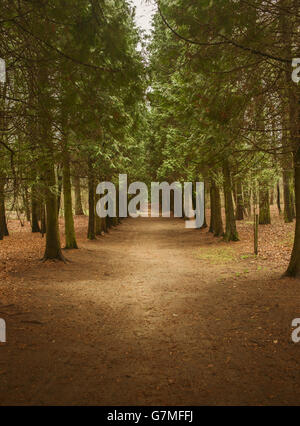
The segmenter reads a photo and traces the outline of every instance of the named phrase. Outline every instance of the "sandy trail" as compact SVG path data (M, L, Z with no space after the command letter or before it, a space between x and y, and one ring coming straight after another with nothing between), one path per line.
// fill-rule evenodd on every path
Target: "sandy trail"
M245 268L245 261L238 265L229 263L219 264L197 258L197 250L219 244L205 231L185 230L183 220L139 218L127 220L108 235L94 242L85 242L78 251L67 252L67 257L73 261L65 265L55 263L46 265L38 264L20 277L16 274L8 305L0 307L0 316L7 321L8 343L0 346L0 404L89 404L112 405L290 404L300 404L300 391L299 346L292 344L290 324L299 312L298 281L277 279L278 273L252 270L245 277L236 275Z

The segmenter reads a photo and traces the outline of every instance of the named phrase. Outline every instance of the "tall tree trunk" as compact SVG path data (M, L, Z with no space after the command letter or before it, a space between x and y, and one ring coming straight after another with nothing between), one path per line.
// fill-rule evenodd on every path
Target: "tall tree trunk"
M204 179L204 201L203 199L204 205L204 214L203 225L198 229L204 229L208 227L206 217L206 199L207 185L208 187L206 179ZM195 205L194 207L196 207ZM195 201L196 203L196 200Z
M240 178L237 179L236 189L237 193L236 194L236 220L243 220L244 218L244 203L243 198L242 183Z
M103 225L102 224L103 218L100 218L97 214L96 212L95 215L95 235L98 236L102 235L102 229Z
M73 178L74 189L75 195L75 215L81 216L79 215L84 215L82 204L81 195L81 190L80 177L77 175L76 174Z
M108 216L107 215L106 220L107 232L109 232L109 229L113 227L113 218L112 218Z
M47 159L48 165L47 163L46 179L47 185L45 189L46 215L46 247L44 255L44 260L51 259L65 260L61 250L60 238L59 231L58 214L57 201L56 184L54 166L51 160L52 156Z
M0 236L8 236L9 234L7 226L5 208L5 194L4 190L5 186L5 179L4 177L0 177Z
M71 182L70 173L70 159L68 149L66 145L66 141L64 141L65 146L63 156L63 183L64 205L65 227L65 249L76 249L78 248L77 244L76 239L72 206Z
M224 237L225 241L237 241L239 240L237 231L236 226L235 218L233 201L232 194L232 189L230 173L229 165L226 159L223 163L224 190L225 205L226 223L226 229Z
M108 233L108 229L107 218L102 218L101 222L101 226L102 232L107 233Z
M247 181L244 185L244 213L248 216L252 215L251 214L251 188L248 182Z
M213 233L215 237L224 236L223 222L222 219L221 198L219 187L216 185L215 181L212 181L211 190L212 188L213 198L214 209L213 220Z
M8 236L9 235L7 227L5 211L5 193L4 193L6 178L5 180L5 175L1 169L0 171L0 240L2 240L4 236ZM6 107L5 103L6 101L6 94L7 84L0 84L0 134L1 142L3 142L3 135L2 131L7 129L7 125L5 117L6 115L5 111Z
M36 186L34 183L31 189L31 223L32 233L36 233L41 231L40 228L38 220L39 215L38 213L39 203L37 197L37 191Z
M38 84L39 89L37 95L39 123L38 128L38 143L42 146L41 155L37 164L40 169L40 174L43 178L44 188L44 193L46 208L46 244L44 256L44 260L55 259L65 261L64 257L61 250L58 215L57 196L57 188L55 172L55 157L54 159L55 148L53 140L52 126L53 120L53 108L50 107L53 103L52 93L48 90L49 84L50 71L48 58L45 50L42 55L42 59L45 59L39 67L37 74ZM48 27L49 23L44 24Z
M57 169L57 183L58 181L57 190L57 212L59 218L59 214L61 205L61 198L63 182L63 177L61 171L61 166L58 166Z
M100 198L100 195L95 193L95 234L98 236L102 235L103 229L103 224L102 222L106 219L104 218L99 217L97 213L96 208L97 203Z
M27 222L30 222L31 218L31 212L29 202L29 196L27 184L24 187L23 198L23 202L26 215L26 218Z
M259 224L262 225L271 224L270 206L270 202L269 189L267 186L266 182L260 180L259 185Z
M296 210L296 222L294 242L293 250L288 268L286 272L286 276L296 277L300 277L300 143L299 139L300 135L300 130L299 128L298 139L298 150L294 154L295 181L295 188ZM300 123L300 116L299 121Z
M292 191L293 191L292 187L293 181L293 173L291 170L285 169L283 171L283 182L284 204L284 219L285 223L291 223L295 217L294 197L292 195Z
M293 151L294 172L295 194L296 216L296 220L294 244L289 265L285 275L295 277L300 277L300 84L297 85L292 81L290 71L290 64L287 63L285 68L286 84L286 90L288 101L288 121L290 132L290 146ZM291 18L288 23L285 14L282 22L283 34L285 53L290 58L295 57L292 49L293 41L297 40L298 19L296 18L299 14L299 0L282 0L283 6L287 6L286 10L290 10L290 6L293 6L293 14L294 18Z
M41 202L40 206L40 210L41 226L41 231L40 231L43 237L46 233L46 214L44 202Z
M215 225L215 204L214 193L212 181L211 179L210 192L210 210L211 214L210 217L210 224L209 231L210 233L214 233Z
M235 180L231 180L232 184L232 193L234 205L235 207L237 204L237 191L236 180L234 179Z
M281 214L281 199L280 188L280 184L278 180L277 187L277 206L279 214Z
M91 240L93 240L96 238L95 233L95 188L94 177L94 173L91 160L89 160L88 165L89 168L88 173L88 196L89 212L88 231L87 238Z

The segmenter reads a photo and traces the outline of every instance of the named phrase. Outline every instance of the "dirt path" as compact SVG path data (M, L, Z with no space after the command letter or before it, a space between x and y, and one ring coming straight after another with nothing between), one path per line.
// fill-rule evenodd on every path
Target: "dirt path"
M257 262L247 258L236 262L231 256L224 256L225 245L213 239L207 232L186 230L182 220L144 219L129 219L100 240L81 244L81 249L66 254L73 262L62 266L56 263L44 265L39 263L24 274L15 273L13 283L3 284L2 288L7 304L0 306L0 316L7 321L8 343L0 346L0 404L52 404L149 405L250 404L300 404L300 345L293 344L290 339L292 318L300 317L299 281L279 280L276 268L259 268ZM234 254L237 246L230 246ZM202 253L214 253L208 257Z

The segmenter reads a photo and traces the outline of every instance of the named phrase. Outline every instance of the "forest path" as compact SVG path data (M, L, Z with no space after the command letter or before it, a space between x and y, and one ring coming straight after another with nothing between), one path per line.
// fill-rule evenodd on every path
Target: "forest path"
M217 253L226 246L205 231L188 230L181 219L151 219L141 218L128 220L97 241L81 243L81 250L65 253L72 262L65 265L56 263L39 264L21 276L15 276L15 284L10 286L10 306L0 308L0 316L7 321L8 343L0 346L0 404L85 404L120 405L278 404L300 404L300 391L299 347L290 342L290 324L300 305L295 297L297 282L290 280L284 283L265 271L258 271L248 259L237 263L228 258L224 262L218 257L206 258L198 254L210 250ZM245 262L251 270L245 276Z

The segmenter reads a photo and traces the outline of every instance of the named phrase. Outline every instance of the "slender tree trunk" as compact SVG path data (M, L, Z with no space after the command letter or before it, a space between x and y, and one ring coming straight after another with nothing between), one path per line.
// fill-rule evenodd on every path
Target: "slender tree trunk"
M23 202L26 215L26 218L27 222L30 222L31 218L31 212L29 202L29 198L28 189L27 185L25 185L23 195Z
M211 214L210 219L210 224L209 231L210 233L214 233L215 225L215 200L213 186L212 181L211 179L210 192L210 210Z
M174 215L174 211L175 207L174 204L175 200L174 191L170 191L170 214L171 212L173 217Z
M235 207L237 204L237 187L235 178L233 182L231 179L232 183L232 192L233 200Z
M277 206L279 214L281 214L281 199L280 188L280 184L278 181L277 186Z
M58 166L57 169L57 183L58 181L57 190L57 212L59 218L59 214L61 205L61 198L63 182L63 177L61 171L61 166Z
M101 225L102 232L107 233L108 231L107 218L102 218Z
M65 249L76 249L78 248L77 244L76 239L72 206L71 180L70 175L70 161L69 154L67 146L65 146L63 156L63 183L64 205L65 227ZM63 142L66 144L66 141Z
M292 190L293 176L290 170L283 170L283 182L284 204L284 219L285 223L291 223L295 217L295 214L294 199L292 195Z
M107 232L109 232L109 229L112 228L113 224L113 218L112 218L108 216L107 215L106 220Z
M46 215L45 206L43 202L40 205L40 210L41 226L41 230L42 238L46 233Z
M32 233L35 233L40 232L40 228L38 220L39 215L38 213L39 203L37 197L37 192L36 185L34 184L31 189L31 221Z
M5 195L4 191L5 185L5 178L1 177L0 178L0 236L8 236L9 234L7 226L5 208Z
M211 219L209 232L213 233L215 237L224 236L224 233L222 217L221 202L221 198L219 189L214 180L212 180L211 183L210 191L211 203Z
M244 213L248 216L252 215L251 214L251 190L250 186L248 182L246 182L246 183L244 186Z
M243 198L242 183L240 178L238 178L236 188L237 188L236 201L236 220L243 220L244 218L244 203Z
M2 170L0 172L0 240L2 240L4 236L8 236L9 235L7 227L5 211L5 194L4 192L6 179L4 174ZM6 113L5 112L6 107L5 104L6 92L7 86L5 82L4 85L0 84L0 137L2 142L3 135L2 131L7 129L7 124L5 118Z
M231 182L230 171L228 161L224 161L223 165L224 187L225 208L226 218L226 229L224 237L225 241L237 241L239 240L237 231L236 226L235 218L233 201L232 194L232 187Z
M214 213L214 235L215 237L224 236L224 231L222 217L221 197L219 188L216 184L215 181L213 185L214 199L215 210Z
M91 160L89 160L89 163L88 168L89 166L88 175L88 196L89 212L88 231L87 238L91 240L92 240L96 239L95 232L95 188L94 177L94 173Z
M198 229L204 229L208 227L207 223L206 214L206 199L207 185L206 178L204 181L204 201L203 199L204 203L204 216L203 225Z
M84 215L82 204L81 195L81 190L80 177L77 175L76 174L73 178L74 189L75 195L75 215L81 216L79 215Z
M98 216L96 209L97 203L100 198L100 195L95 193L95 234L98 236L102 235L103 229L103 223L102 223L105 219Z

